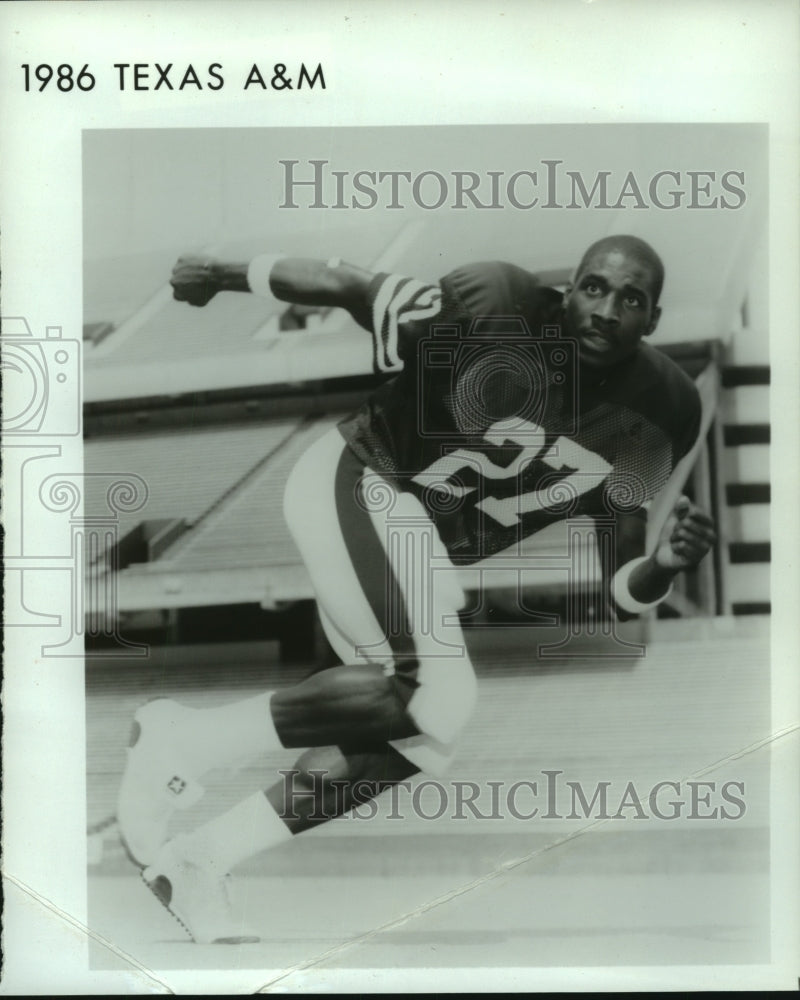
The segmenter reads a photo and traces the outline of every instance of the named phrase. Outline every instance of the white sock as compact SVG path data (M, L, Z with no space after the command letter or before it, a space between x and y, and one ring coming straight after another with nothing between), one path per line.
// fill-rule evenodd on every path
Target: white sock
M184 841L187 856L197 864L221 875L226 874L238 864L259 853L291 838L291 832L270 804L263 792L257 792L241 802L222 815L208 822L186 837Z
M273 692L269 691L253 697L211 709L197 709L183 708L177 720L175 739L189 757L198 776L213 767L229 765L241 757L266 753L283 748L272 720L270 702Z

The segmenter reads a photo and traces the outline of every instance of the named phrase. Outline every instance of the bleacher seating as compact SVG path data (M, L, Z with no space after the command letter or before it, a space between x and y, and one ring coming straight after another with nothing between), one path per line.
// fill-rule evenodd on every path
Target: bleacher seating
M203 427L165 432L97 438L86 442L84 450L85 469L89 474L86 480L86 509L94 513L104 512L108 473L135 474L143 479L148 489L147 503L141 511L119 514L118 537L122 538L143 519L180 518L192 526L239 480L294 430L295 420L283 420L260 426L211 428ZM91 473L106 474L95 478Z
M300 565L300 556L289 534L283 517L282 506L283 490L290 471L304 450L334 424L334 418L316 420L308 425L294 425L291 434L268 462L261 464L240 488L232 492L214 517L206 518L193 534L184 538L167 557L169 571L193 573L208 570L260 567L276 568Z

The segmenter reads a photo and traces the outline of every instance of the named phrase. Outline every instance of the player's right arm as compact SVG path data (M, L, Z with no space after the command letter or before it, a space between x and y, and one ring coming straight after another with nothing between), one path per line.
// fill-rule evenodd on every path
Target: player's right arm
M250 292L267 298L272 297L285 302L326 307L346 308L363 326L369 318L369 286L374 276L372 272L338 260L323 261L314 259L261 255L246 263L222 261L207 255L184 255L175 263L170 280L175 300L203 307L220 291Z
M302 258L262 255L247 263L224 262L210 256L186 255L180 258L173 269L170 281L175 299L197 306L205 306L220 291L251 292L264 297L301 305L344 308L373 338L373 364L376 372L393 372L399 370L413 353L417 338L428 334L430 319L442 315L443 295L449 276L440 283L430 284L394 274L376 273L336 259L326 261ZM448 317L456 319L458 311L449 304Z
M428 336L432 322L461 326L465 331L473 317L527 313L529 297L537 283L526 271L501 262L486 262L460 267L432 283L390 273L375 273L335 259L327 261L300 258L262 255L247 263L226 263L207 256L182 256L174 267L171 279L175 299L202 307L220 291L248 292L302 305L344 308L373 337L373 366L376 372L391 373L401 370L409 359L415 358L418 340Z

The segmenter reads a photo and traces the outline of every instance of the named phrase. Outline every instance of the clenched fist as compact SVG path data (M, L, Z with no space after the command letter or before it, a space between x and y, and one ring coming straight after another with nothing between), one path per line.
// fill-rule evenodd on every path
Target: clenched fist
M195 306L205 306L223 287L219 261L215 258L207 255L182 255L174 265L170 279L174 298L179 301L183 301Z
M712 519L701 509L683 495L677 502L661 533L654 557L656 564L665 569L678 571L690 568L700 562L717 540Z

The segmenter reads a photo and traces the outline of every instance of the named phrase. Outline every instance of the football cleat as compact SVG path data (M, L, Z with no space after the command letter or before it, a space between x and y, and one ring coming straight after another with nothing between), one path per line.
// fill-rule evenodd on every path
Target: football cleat
M153 863L142 871L142 878L150 890L178 921L197 944L241 944L258 942L262 939L233 916L230 895L230 874L221 875L193 860L189 849L190 837L180 835L164 844Z
M183 708L171 700L159 699L143 705L135 712L126 766L117 799L117 817L122 843L132 861L142 867L152 862L167 839L169 822L175 810L191 808L202 796L205 789L197 782L195 769L181 757L178 736Z

